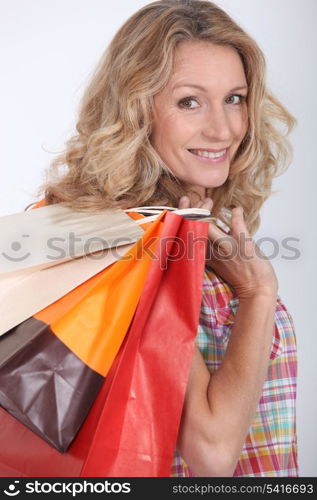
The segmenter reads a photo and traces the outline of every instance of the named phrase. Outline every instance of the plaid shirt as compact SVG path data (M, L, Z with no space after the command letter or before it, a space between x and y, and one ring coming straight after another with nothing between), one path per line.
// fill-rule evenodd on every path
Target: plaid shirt
M233 476L268 477L298 477L296 425L295 421L296 401L296 382L297 370L296 343L293 320L278 296L275 317L275 334L273 338L272 347L266 380L263 387L262 395L235 470ZM206 268L204 277L202 303L198 333L196 339L196 344L199 348L210 371L213 372L219 368L226 350L238 305L238 300L234 289L227 284L210 269ZM190 477L195 476L184 461L177 450L175 450L170 477Z

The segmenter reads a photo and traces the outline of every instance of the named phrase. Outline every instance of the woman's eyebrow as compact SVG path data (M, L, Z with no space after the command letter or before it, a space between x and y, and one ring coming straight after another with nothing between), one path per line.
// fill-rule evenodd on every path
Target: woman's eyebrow
M180 87L187 87L196 88L205 92L207 92L207 89L202 86L197 84L187 83L178 83L180 84L176 84L172 87L172 91L173 90ZM248 90L248 86L244 85L240 85L228 91L229 92L233 92L243 90Z

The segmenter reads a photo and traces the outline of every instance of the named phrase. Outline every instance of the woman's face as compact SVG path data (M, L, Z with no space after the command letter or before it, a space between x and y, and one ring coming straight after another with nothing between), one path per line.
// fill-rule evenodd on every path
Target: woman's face
M173 173L190 187L195 187L199 193L204 194L205 189L220 186L226 181L231 163L238 148L247 131L248 123L247 105L245 100L247 93L247 83L242 63L237 52L232 47L215 45L208 42L183 42L176 48L174 71L166 87L154 97L153 126L150 140L157 152Z

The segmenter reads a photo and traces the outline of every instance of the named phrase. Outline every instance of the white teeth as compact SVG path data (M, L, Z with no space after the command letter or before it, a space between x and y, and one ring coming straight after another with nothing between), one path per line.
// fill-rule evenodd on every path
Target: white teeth
M189 150L193 153L199 156L205 157L208 158L218 158L225 155L226 151L227 150L223 150L218 152L211 152L204 150L196 150L192 149L194 150Z

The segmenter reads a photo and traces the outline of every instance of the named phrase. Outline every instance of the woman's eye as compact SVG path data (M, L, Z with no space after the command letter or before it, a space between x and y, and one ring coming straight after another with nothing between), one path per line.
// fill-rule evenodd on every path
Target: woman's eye
M246 98L247 97L242 95L236 94L235 95L231 95L226 99L226 103L229 104L241 104Z
M191 105L190 103L194 101L195 102L197 103L197 100L193 97L187 97L178 102L178 104L181 108L186 109L195 109Z

